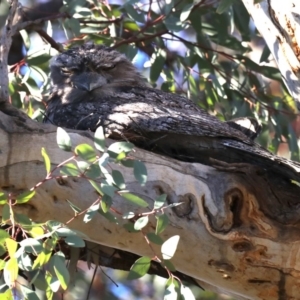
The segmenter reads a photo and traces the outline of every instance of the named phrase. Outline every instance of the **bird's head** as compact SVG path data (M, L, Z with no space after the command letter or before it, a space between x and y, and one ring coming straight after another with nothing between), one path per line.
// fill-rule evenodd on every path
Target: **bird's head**
M53 58L50 63L52 87L54 92L61 96L62 102L66 103L96 98L98 94L108 95L120 88L127 86L131 87L138 86L149 86L144 79L125 55L111 48L101 45L87 44L80 46L74 47L64 52Z

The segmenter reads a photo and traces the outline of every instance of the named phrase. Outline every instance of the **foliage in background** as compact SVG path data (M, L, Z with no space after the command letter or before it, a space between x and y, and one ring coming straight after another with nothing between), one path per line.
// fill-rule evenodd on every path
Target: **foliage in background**
M59 13L48 18L38 30L21 31L27 53L24 60L12 67L10 75L11 84L10 89L13 103L19 107L23 107L32 118L42 119L39 108L43 109L43 105L37 105L36 101L42 101L42 94L48 89L48 60L64 47L54 39L62 41L66 47L91 41L95 43L113 46L133 60L153 85L166 91L181 93L192 99L201 107L216 115L223 121L242 116L253 116L262 121L263 131L258 141L265 147L276 153L280 143L287 143L292 154L292 159L299 160L297 140L292 124L296 116L296 110L292 100L284 86L279 71L273 67L269 49L265 45L250 20L248 13L240 0L231 1L222 0L217 7L214 1L184 1L180 0L166 1L124 1L124 4L107 4L96 1L76 0L78 1L64 1ZM252 58L260 55L259 64Z

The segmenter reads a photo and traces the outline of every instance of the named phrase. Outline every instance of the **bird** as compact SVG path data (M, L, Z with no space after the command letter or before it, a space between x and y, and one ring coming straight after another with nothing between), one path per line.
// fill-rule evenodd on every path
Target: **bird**
M166 154L185 161L194 161L196 154L191 150L194 146L181 145L177 146L181 138L190 138L192 145L199 137L210 145L215 137L225 142L232 140L249 145L253 145L256 134L249 133L248 127L244 130L242 125L234 122L222 122L201 108L192 101L180 95L166 92L153 88L134 66L126 56L113 48L102 45L96 45L92 43L85 44L71 48L52 58L50 62L51 93L47 102L44 123L51 123L57 126L74 129L95 131L99 126L103 126L106 136L111 138L128 140L141 147L156 152ZM184 148L191 148L185 153Z

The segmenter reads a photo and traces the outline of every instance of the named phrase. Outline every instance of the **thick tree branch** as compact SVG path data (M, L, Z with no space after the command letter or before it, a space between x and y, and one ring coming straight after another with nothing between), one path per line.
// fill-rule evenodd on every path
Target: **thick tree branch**
M300 5L298 1L294 0L285 1L284 4L280 1L272 0L264 0L256 4L255 4L253 0L243 0L243 2L251 16L258 30L266 42L278 65L278 67L282 75L288 89L294 99L299 111L300 109L300 39L299 26L300 16L299 18Z
M148 180L145 188L137 184L131 170L120 166L113 166L123 173L128 189L144 198L152 208L155 197L166 192L168 203L184 202L182 206L165 211L171 223L161 236L164 240L175 235L180 235L180 242L175 256L172 260L178 271L207 284L216 286L240 298L262 299L267 294L269 300L293 298L294 289L290 287L299 285L300 265L297 260L300 243L300 222L294 218L298 203L299 189L286 190L282 179L270 181L258 168L250 164L226 164L213 161L217 168L199 164L182 162L137 149L133 156L145 162L148 172ZM53 167L69 157L70 153L60 150L56 144L56 128L51 125L34 123L16 110L7 106L2 106L0 116L0 189L17 194L32 187L44 178L46 174L40 151L45 147L51 159ZM54 219L65 223L73 217L73 212L66 200L70 200L77 206L85 210L98 196L86 180L76 177L67 179L58 177L47 182L37 188L35 197L28 203L14 207L16 212L25 214L36 221L44 221ZM76 219L68 225L86 234L92 242L135 254L153 257L153 253L145 241L142 233L130 233L122 226L127 222L117 215L119 225L110 222L99 214L90 223L84 224L81 217ZM133 206L117 195L113 200L113 209L120 212L132 211L137 214L146 211ZM90 133L70 130L73 145L88 143L93 145ZM155 228L155 217L151 218L143 233L153 232ZM160 247L153 245L156 254L160 256ZM280 214L285 214L285 222L281 222ZM234 156L234 150L227 149ZM276 202L281 203L281 209Z
M8 76L8 55L12 41L13 31L13 25L18 21L16 14L18 5L18 1L14 0L10 0L12 1L8 1L10 6L7 18L5 24L2 28L0 34L0 103L4 101L8 101L9 97L8 87L9 83Z

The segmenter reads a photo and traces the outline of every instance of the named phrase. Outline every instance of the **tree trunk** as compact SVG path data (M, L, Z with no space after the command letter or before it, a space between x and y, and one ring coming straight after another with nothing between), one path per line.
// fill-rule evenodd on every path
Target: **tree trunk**
M300 37L300 30L299 26L300 18L300 5L299 1L293 0L282 1L272 0L264 0L255 4L255 1L251 0L242 0L252 18L258 30L266 42L272 54L275 59L288 89L296 103L298 110L300 110Z
M153 207L153 199L166 192L168 203L183 202L183 205L165 211L171 222L162 235L163 240L175 235L180 235L178 248L172 260L177 270L194 278L204 286L214 286L239 298L266 299L297 299L300 271L300 266L298 262L299 242L298 200L299 188L275 174L272 181L263 168L244 163L230 164L212 160L214 167L195 163L181 162L142 150L137 149L133 156L145 162L148 172L148 180L145 188L137 184L131 170L118 165L118 168L124 175L128 190L138 194L149 203L149 208ZM70 157L70 152L64 152L56 146L56 127L46 124L35 123L21 113L6 105L2 106L0 116L0 188L8 192L18 193L34 186L45 178L46 174L40 148L45 147L51 159L52 167ZM97 195L88 182L81 178L66 178L58 177L44 183L37 188L35 197L26 204L15 206L15 211L27 215L35 221L43 222L52 219L65 223L75 215L66 200L69 200L82 209L87 208L97 199ZM89 240L95 243L141 255L153 257L153 253L141 233L130 233L120 225L127 223L118 217L119 225L114 224L99 214L87 224L77 217L69 224L70 228L76 229L87 235ZM84 143L92 144L92 135L86 132L69 130L73 145ZM113 200L113 206L116 211L123 212L131 211L138 213L143 211L116 196ZM155 227L155 219L153 216L143 233L153 232ZM160 248L153 245L156 255L160 254ZM254 159L258 154L248 153ZM234 157L236 151L228 149ZM272 156L274 163L279 158Z

